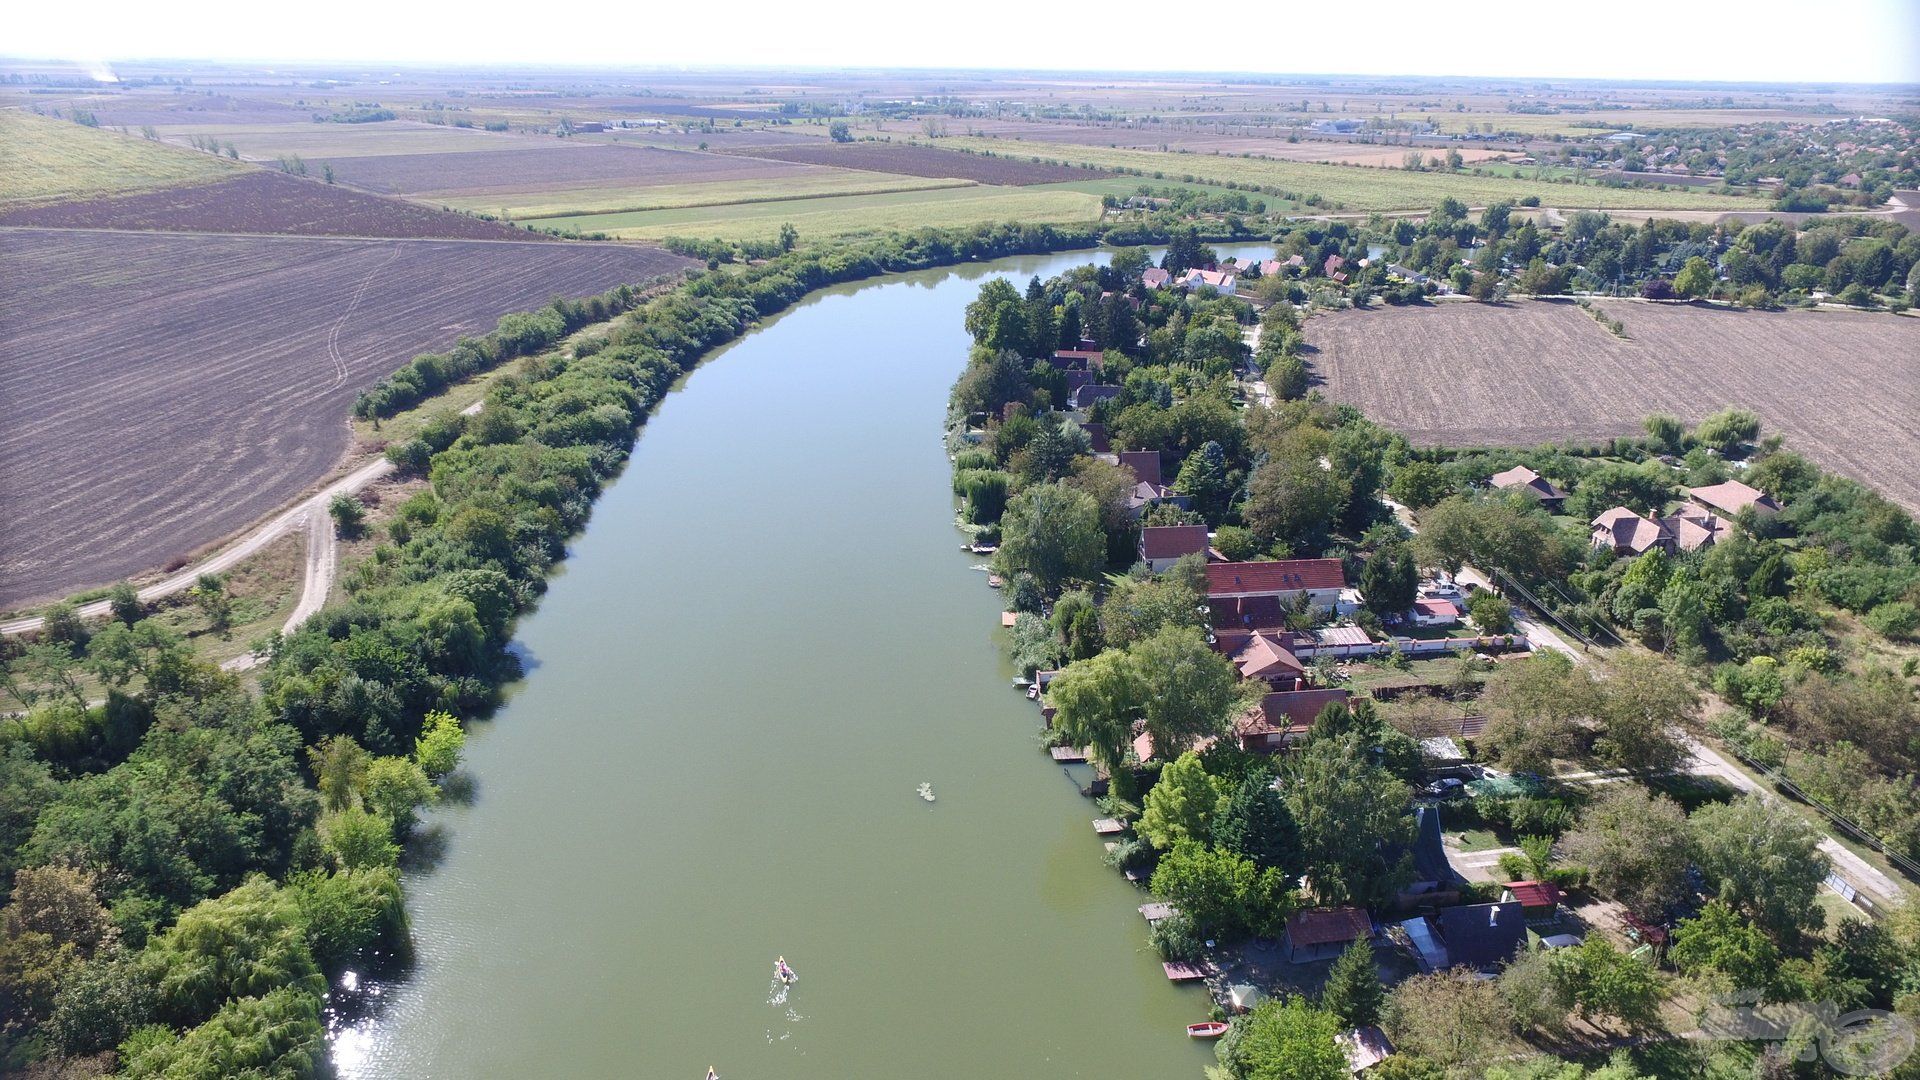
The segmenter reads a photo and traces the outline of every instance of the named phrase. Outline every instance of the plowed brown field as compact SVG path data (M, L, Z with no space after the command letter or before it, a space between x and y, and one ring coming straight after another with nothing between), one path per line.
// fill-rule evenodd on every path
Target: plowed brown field
M1334 314L1310 319L1306 328L1311 363L1329 398L1352 404L1421 445L1528 445L1636 434L1645 415L1665 411L1691 422L1728 405L1750 408L1793 448L1913 509L1920 505L1920 319L1840 311L1759 312L1628 302L1601 304L1625 325L1628 339L1617 338L1572 303L1524 301L1503 306L1463 303Z
M347 410L356 393L419 352L446 346L459 334L484 332L504 313L538 307L554 295L583 296L676 270L688 262L658 249L636 245L241 237L8 229L0 243L0 465L0 606L63 593L145 570L235 531L324 477L348 448Z

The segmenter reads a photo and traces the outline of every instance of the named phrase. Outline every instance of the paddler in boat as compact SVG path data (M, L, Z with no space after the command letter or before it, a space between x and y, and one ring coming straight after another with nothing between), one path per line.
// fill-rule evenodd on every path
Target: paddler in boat
M776 977L785 982L791 983L797 980L797 976L788 965L783 956L776 959Z

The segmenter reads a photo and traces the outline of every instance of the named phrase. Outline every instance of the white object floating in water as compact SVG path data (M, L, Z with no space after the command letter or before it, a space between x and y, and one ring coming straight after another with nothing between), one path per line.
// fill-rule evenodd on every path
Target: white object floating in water
M931 803L935 801L935 796L930 782L922 782L916 789L919 796L925 801Z

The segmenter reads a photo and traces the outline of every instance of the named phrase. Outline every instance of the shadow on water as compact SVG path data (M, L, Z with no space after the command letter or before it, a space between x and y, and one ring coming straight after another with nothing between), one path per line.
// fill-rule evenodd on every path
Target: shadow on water
M445 824L436 822L415 829L409 837L403 850L400 864L402 871L409 874L430 872L437 868L445 858L451 846L451 832Z
M457 770L443 777L440 786L441 803L459 806L472 806L476 799L478 790L478 780L467 770Z

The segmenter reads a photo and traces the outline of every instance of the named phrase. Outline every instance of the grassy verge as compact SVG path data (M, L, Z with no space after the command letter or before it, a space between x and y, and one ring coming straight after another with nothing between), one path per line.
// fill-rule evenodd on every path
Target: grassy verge
M245 167L208 153L181 149L153 141L16 110L0 110L0 145L5 147L5 167L0 169L0 205L18 204L102 196L221 179Z

